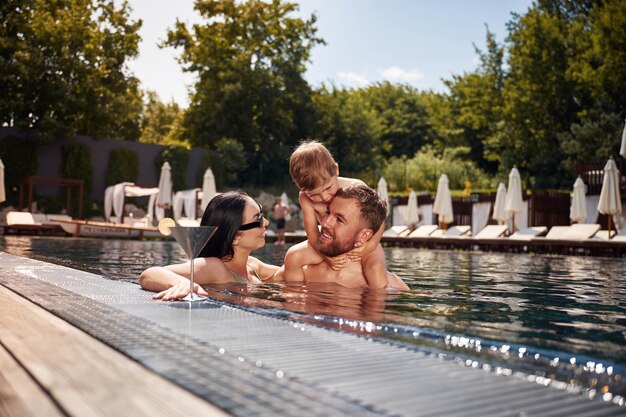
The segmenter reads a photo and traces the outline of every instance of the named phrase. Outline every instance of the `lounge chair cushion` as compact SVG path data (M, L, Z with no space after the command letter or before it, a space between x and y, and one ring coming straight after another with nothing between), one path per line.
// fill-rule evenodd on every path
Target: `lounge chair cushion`
M510 236L509 235L509 239L516 240L530 240L535 237L547 233L547 226L533 226L535 227L522 228L517 231Z
M438 225L422 225L409 234L409 237L427 237L429 236L438 229Z
M493 239L501 237L505 234L509 227L505 225L487 225L474 237L477 239Z

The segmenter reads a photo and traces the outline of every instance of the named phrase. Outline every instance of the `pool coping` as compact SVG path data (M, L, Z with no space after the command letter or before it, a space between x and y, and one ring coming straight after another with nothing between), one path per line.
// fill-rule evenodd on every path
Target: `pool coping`
M236 416L277 415L369 415L373 416L410 415L455 416L528 415L592 415L597 416L626 414L626 409L607 402L591 401L581 396L519 378L502 376L458 364L430 351L405 348L368 337L340 332L311 324L257 314L212 299L190 309L187 303L165 303L151 300L151 294L130 283L109 280L98 275L0 252L0 284L38 305L185 389Z

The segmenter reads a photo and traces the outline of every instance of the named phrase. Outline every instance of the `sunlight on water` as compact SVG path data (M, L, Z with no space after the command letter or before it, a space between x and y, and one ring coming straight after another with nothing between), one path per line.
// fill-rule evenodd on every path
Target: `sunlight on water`
M518 374L540 384L546 384L623 404L626 389L626 279L624 275L624 260L613 258L555 257L512 254L422 250L403 248L386 248L388 269L402 277L412 290L404 292L351 290L335 286L287 286L278 284L249 287L234 284L210 289L212 297L266 314L303 321L398 343L408 348L421 348L452 358L466 365L502 374ZM26 256L100 274L112 279L136 283L140 272L149 266L185 262L186 256L175 242L40 238L34 237L2 237L0 241L0 249L18 255ZM269 263L281 264L286 248L267 245L256 256Z

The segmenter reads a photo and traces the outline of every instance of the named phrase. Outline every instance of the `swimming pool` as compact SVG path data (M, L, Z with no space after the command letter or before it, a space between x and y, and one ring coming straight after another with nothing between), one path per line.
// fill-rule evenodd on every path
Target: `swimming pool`
M400 293L303 287L288 288L282 285L266 285L250 288L233 285L213 290L211 296L271 315L284 316L399 343L408 347L438 351L474 367L480 367L502 373L512 373L555 381L565 389L576 390L607 399L626 395L626 286L623 260L612 258L549 257L520 254L485 253L386 248L389 269L401 275L411 287L411 291ZM145 267L185 261L185 255L175 242L133 241L7 236L0 238L0 249L16 255L27 256L97 273L112 279L136 282L139 274ZM285 249L267 244L257 255L267 262L281 263Z

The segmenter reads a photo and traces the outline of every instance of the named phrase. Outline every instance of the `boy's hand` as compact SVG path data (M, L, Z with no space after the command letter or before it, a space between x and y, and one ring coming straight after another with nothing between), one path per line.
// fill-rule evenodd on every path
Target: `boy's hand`
M363 254L364 246L358 246L360 247L356 247L345 254L350 261L355 262L361 262L361 260L364 256Z
M345 266L348 261L348 256L347 258L346 254L342 254L335 257L325 257L331 268L332 269L336 271L340 270Z

